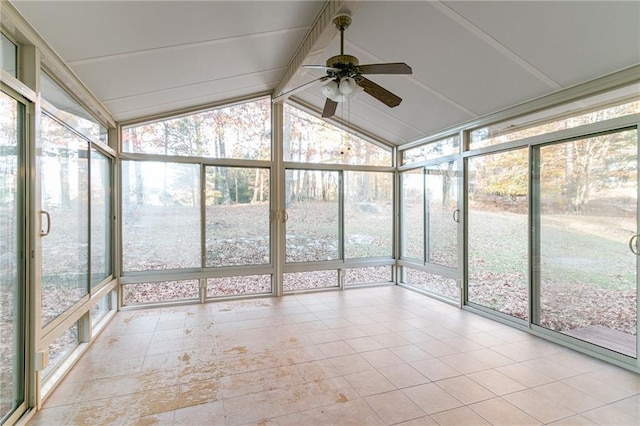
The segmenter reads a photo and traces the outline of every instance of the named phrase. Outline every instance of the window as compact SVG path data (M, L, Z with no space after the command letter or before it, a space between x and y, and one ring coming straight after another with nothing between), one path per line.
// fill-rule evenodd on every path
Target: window
M79 343L79 329L78 322L76 322L56 339L48 346L49 362L43 372L45 380L49 378L71 353L76 348Z
M93 149L91 151L91 168L90 172L91 176L91 286L98 284L112 274L111 263L111 233L112 229L111 198L111 160L103 154Z
M344 234L345 258L391 257L393 250L393 212L392 201L393 175L389 173L345 171L344 208Z
M200 168L196 164L138 161L122 161L122 240L123 272L138 271L195 268L201 268L200 189Z
M0 69L5 71L13 77L17 77L17 46L3 34L0 33Z
M613 105L598 108L597 104L609 99L614 99L621 96L629 96L630 92L638 89L632 86L564 105L537 113L473 130L470 134L470 149L474 149L517 140L538 135L576 127L627 115L640 113L640 99L636 99L620 101ZM585 105L596 105L592 111L576 113L572 111L585 111Z
M24 121L24 106L4 92L0 92L0 270L0 423L24 402L25 366L25 268L23 252L25 232L24 213L24 179L21 175L24 139L22 128Z
M46 325L88 293L89 231L89 202L88 198L89 184L89 146L88 142L66 127L44 113L42 117L41 138L40 176L41 182L41 228L46 235L42 236L42 262L41 266L42 280L41 298L42 306L42 326Z
M420 146L402 151L402 165L421 162L440 157L458 153L460 148L459 137L457 134L448 138L443 139Z
M321 163L361 165L392 166L392 160L391 149L378 146L350 133L289 105L285 105L284 144L284 161L308 163Z
M305 262L340 259L341 255L339 247L339 185L340 173L335 171L299 170L286 170L285 176L286 184L286 204L287 208L286 235L286 262Z
M126 284L122 286L123 294L123 304L128 305L147 304L151 303L177 301L182 300L198 300L199 296L199 280L177 280L175 281L149 282L132 284Z
M74 99L48 75L43 71L41 74L41 91L43 99L56 109L48 112L60 119L64 120L67 125L81 133L86 135L93 139L107 144L107 133L106 128L99 123L91 114Z
M206 184L206 267L235 266L257 264L268 264L270 260L270 237L269 176L269 169L230 167L219 167L207 166L205 174Z
M401 200L402 204L401 209L401 218L400 222L401 230L401 257L404 259L410 259L424 262L425 243L424 239L425 231L424 182L424 168L420 168L402 172L401 177Z
M468 286L468 301L520 319L528 320L528 174L528 150L525 148L488 155L475 157L468 159L468 245L467 250Z
M248 102L180 117L124 128L122 134L122 152L231 159L271 160L271 104L269 98Z

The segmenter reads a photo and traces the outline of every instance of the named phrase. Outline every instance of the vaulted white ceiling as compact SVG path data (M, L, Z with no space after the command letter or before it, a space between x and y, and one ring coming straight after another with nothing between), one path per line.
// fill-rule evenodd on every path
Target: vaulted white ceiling
M404 99L398 107L391 109L364 93L338 109L337 116L393 144L403 144L429 134L626 68L640 64L640 1L593 1L347 1L354 22L345 33L345 53L359 57L360 63L407 62L413 69L413 75L374 75L369 78ZM327 58L339 53L338 33L330 23L315 22L326 6L322 1L31 1L11 0L14 5L117 120L126 121L270 91L322 77L322 71L296 70L294 78L282 81L285 71L302 45L321 24L330 38L308 50L307 63L323 64ZM319 86L294 94L297 99L321 111L324 101Z

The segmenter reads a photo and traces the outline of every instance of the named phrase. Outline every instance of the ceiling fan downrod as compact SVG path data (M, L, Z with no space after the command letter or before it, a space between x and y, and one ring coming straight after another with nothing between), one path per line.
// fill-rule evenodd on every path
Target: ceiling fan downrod
M340 32L340 54L329 58L326 62L326 66L341 69L346 76L353 73L352 67L357 67L359 63L357 58L351 55L344 55L344 32L351 24L352 20L349 14L344 13L336 16L333 21L335 26Z

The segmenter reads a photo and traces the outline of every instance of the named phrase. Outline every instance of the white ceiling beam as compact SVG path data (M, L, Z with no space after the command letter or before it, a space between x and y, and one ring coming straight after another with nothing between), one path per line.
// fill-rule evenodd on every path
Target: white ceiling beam
M333 39L339 34L333 23L333 18L339 13L353 13L359 4L360 0L328 0L325 5L302 42L288 64L278 84L274 90L273 96L276 97L302 84L300 67L305 63L316 63L316 58L321 55Z

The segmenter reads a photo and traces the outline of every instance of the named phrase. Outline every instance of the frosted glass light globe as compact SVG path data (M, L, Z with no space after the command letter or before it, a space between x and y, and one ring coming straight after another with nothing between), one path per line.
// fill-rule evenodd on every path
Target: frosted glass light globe
M350 94L358 87L356 82L353 78L349 77L343 77L340 82L339 87L339 91L344 95L348 95Z

